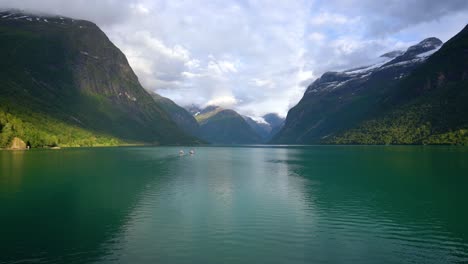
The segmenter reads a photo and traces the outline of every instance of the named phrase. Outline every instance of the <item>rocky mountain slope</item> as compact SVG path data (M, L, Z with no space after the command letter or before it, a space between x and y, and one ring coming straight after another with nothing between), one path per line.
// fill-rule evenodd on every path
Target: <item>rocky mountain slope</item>
M243 116L234 111L218 106L211 105L204 108L201 108L195 105L185 107L195 118L200 125L200 131L198 135L206 141L221 144L254 144L265 143L273 137L280 129L284 123L284 119L273 113L264 116L259 118L255 118L247 116Z
M343 131L325 141L326 143L339 144L459 144L468 145L468 25L462 31L451 39L406 78L402 80L394 90L386 97L382 99L380 110L372 117L358 124L351 129Z
M266 142L268 137L269 137L271 131L271 127L270 126L265 120L261 119L253 119L252 117L246 116L242 116L247 123L261 139L261 143L262 143Z
M354 127L365 120L376 117L385 110L383 101L399 87L402 81L408 78L414 70L424 64L428 57L437 52L443 43L435 38L428 38L409 48L405 52L395 51L384 54L368 65L340 72L327 72L309 86L300 102L289 111L284 126L278 134L272 139L271 143L300 144L314 144L326 142L338 134Z
M0 114L1 144L6 144L13 136L19 136L23 139L31 142L33 146L50 145L96 145L119 144L123 142L139 142L161 144L174 144L195 142L194 138L181 131L167 113L141 86L136 76L130 67L125 56L106 36L95 24L87 21L55 16L41 16L12 11L1 11L0 16Z
M184 108L178 105L168 98L161 96L158 94L153 92L149 92L153 98L161 107L163 109L167 112L173 121L185 132L190 135L198 137L199 135L199 125L197 121L192 114L191 114Z
M260 118L255 119L247 116L243 116L246 121L254 130L257 134L261 137L262 143L266 143L274 136L277 134L284 124L285 119L280 117L275 113L269 113Z
M195 117L200 125L200 138L208 142L218 144L253 144L260 143L261 139L260 137L245 120L244 118L235 111L215 106L210 106L200 111Z

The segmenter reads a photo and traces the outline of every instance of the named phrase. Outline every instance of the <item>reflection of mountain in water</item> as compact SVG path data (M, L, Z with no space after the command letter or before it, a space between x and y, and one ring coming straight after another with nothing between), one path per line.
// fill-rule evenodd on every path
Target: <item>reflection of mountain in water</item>
M0 196L1 211L0 226L2 254L0 263L34 259L39 261L70 263L74 261L87 262L107 254L101 245L112 240L124 227L141 195L159 174L166 170L166 166L160 157L142 159L137 155L129 153L123 149L106 149L89 151L85 149L32 152L23 153L23 170L10 170L8 175L2 172L0 179L2 185ZM2 168L5 164L6 156L17 156L17 152L0 152ZM23 177L20 185L10 189L15 182L7 181L17 176Z
M468 181L463 172L468 171L467 150L462 148L406 147L333 147L329 146L297 147L288 148L260 147L198 147L195 155L178 156L179 147L94 149L81 149L56 151L28 151L22 157L22 171L20 184L7 182L15 176L1 174L0 203L3 212L0 219L1 247L9 254L0 256L0 263L31 259L46 262L153 263L464 263L468 258L468 216L463 203L468 197L465 191ZM0 152L0 162L5 161L10 152Z
M318 241L334 241L329 244L323 244L320 250L330 250L329 246L337 247L336 242L349 250L346 254L354 255L359 263L367 262L382 263L390 262L399 263L404 259L416 263L437 263L462 262L468 260L468 212L462 208L468 196L465 190L468 183L468 179L458 172L468 169L468 165L461 162L467 154L465 149L397 147L393 148L383 147L334 147L330 148L309 148L286 162L295 173L309 180L320 182L315 185L310 185L306 192L313 194L313 199L307 201L316 207L318 217L315 224L318 230L327 230L316 235ZM344 252L337 255L330 252L330 262L340 262L340 257ZM377 255L382 259L371 259ZM360 261L364 255L369 258Z
M305 202L303 179L292 174L288 169L288 163L272 163L268 161L286 159L291 150L275 148L272 152L262 148L245 148L217 147L197 149L195 156L186 156L168 163L167 174L169 180L152 188L141 199L125 229L116 240L121 242L112 246L111 253L104 260L118 259L122 263L130 263L136 259L146 263L254 263L259 260L266 260L274 258L270 250L277 252L281 250L290 252L284 254L283 260L291 257L296 253L294 244L285 245L276 241L280 237L291 232L298 234L303 232L309 218L313 213Z

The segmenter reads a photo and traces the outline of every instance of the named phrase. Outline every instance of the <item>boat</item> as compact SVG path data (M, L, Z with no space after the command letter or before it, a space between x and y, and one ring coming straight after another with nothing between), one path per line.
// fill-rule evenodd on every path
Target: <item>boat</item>
M194 155L195 153L195 151L193 149L189 151L190 156L191 155Z
M180 149L179 154L181 156L185 155L185 153L182 149L181 151Z

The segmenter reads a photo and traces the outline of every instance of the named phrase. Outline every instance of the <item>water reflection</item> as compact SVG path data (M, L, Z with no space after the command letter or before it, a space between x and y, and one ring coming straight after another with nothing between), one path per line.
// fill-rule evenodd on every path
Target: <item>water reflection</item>
M462 262L468 260L468 217L463 202L467 197L467 150L458 148L317 147L267 148L199 148L194 156L178 156L178 148L154 148L80 149L58 151L33 151L15 157L13 152L0 153L1 169L0 206L2 213L0 220L1 248L9 254L0 256L0 263L12 263L18 261L100 263L306 263L435 263Z
M321 188L310 188L309 192L315 192L315 199L309 202L315 205L318 213L317 228L325 231L316 238L321 241L334 241L330 244L324 244L309 253L313 255L339 245L340 254L328 254L327 261L341 262L343 257L352 258L361 263L378 261L368 256L381 256L379 263L400 263L404 262L431 263L463 262L468 260L468 229L465 223L468 222L468 216L463 203L468 197L464 190L468 187L468 179L459 173L466 171L467 151L462 148L366 147L337 147L333 149L306 149L295 159L287 159L288 163L301 165L297 172L304 178L319 181Z
M3 252L0 258L0 263L28 261L52 263L86 262L106 254L100 246L113 238L123 226L138 200L138 196L153 176L151 170L164 171L164 163L152 163L151 166L125 151L111 151L103 149L90 151L84 150L45 151L29 152L21 167L11 167L6 175L2 169L1 179L2 184L0 205L2 212L0 219L1 247ZM5 168L5 160L15 160L17 166L20 159L17 152L2 153L2 162L1 167ZM4 179L23 178L20 187ZM21 189L12 195L3 195L15 188Z
M109 251L114 253L104 257L99 262L112 262L116 260L123 263L136 261L142 263L214 263L223 262L227 263L254 262L263 259L270 259L275 252L304 247L301 237L313 213L306 201L304 190L308 183L289 169L289 163L271 163L270 160L282 160L287 158L292 150L282 149L267 152L263 149L200 148L195 156L172 160L168 164L168 181L164 188L150 191L144 195L131 219L118 239L119 243L109 245ZM295 239L283 235L292 231L296 235ZM304 259L292 252L291 257L298 259Z
M0 170L1 174L0 181L0 195L5 195L7 192L12 193L16 192L20 187L22 181L23 175L23 162L26 151L22 151L20 150L16 151L12 151L0 150Z

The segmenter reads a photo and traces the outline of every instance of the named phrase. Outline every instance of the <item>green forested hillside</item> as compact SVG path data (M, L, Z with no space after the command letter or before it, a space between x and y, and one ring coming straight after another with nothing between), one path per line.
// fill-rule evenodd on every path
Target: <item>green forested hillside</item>
M223 144L251 144L260 143L261 139L242 117L237 112L230 110L217 109L214 114L210 114L209 117L204 118L200 121L200 137L210 143Z
M112 44L103 32L91 22L58 17L46 17L11 13L9 16L0 12L0 110L4 116L1 120L2 147L6 147L8 134L16 134L32 140L31 144L35 146L59 144L64 145L96 145L103 144L110 145L123 143L179 144L195 142L194 138L185 133L172 121L168 115L141 86L122 52ZM16 128L11 131L10 127L20 127L19 122L29 129L23 130Z
M284 126L271 142L278 144L319 144L326 138L332 136L341 131L352 128L361 122L373 117L382 110L382 101L395 90L403 78L407 76L424 62L425 57L418 57L418 55L438 48L442 42L431 37L409 48L402 55L392 58L383 55L379 58L382 62L340 72L326 72L308 87L303 97L298 104L289 110ZM415 54L414 50L420 52Z
M341 133L324 141L325 143L342 144L459 144L468 145L468 26L450 40L437 52L409 76L402 81L392 94L382 101L382 113L377 117L365 121L354 128Z
M285 126L271 142L275 143L298 144L467 144L468 116L468 28L466 28L442 46L439 39L429 38L407 49L405 53L382 65L352 69L342 72L328 72L310 85L301 101L289 111Z
M8 112L8 110L0 109L0 147L8 147L14 137L18 137L22 139L33 147L52 147L57 146L68 147L91 146L112 146L126 144L121 140L111 136L93 133L82 128L61 122L48 116L30 112L18 113L13 114Z
M153 98L161 107L163 109L168 113L173 121L183 130L188 134L199 137L199 126L196 119L185 109L178 105L168 98L159 95L153 92L149 92Z

